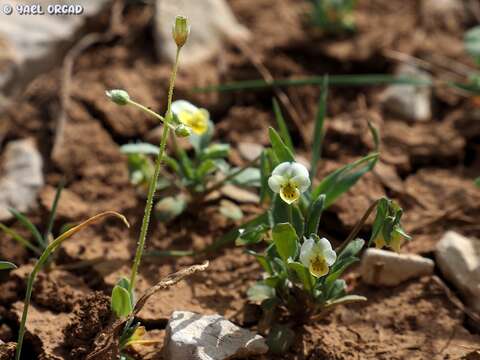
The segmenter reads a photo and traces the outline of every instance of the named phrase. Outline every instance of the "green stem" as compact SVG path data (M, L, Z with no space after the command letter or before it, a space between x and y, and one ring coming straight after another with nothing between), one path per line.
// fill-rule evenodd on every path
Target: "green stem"
M177 72L180 48L177 48L177 51L174 65L169 84L167 111L165 117L163 117L140 104L130 101L134 105L138 107L147 113L159 119L164 122L164 126L160 145L160 149L156 159L154 172L153 176L150 180L147 196L146 204L134 261L132 267L129 288L129 292L133 292L135 285L137 275L143 254L153 206L153 200L160 172L167 141L169 135L171 115L171 106L175 81Z
M54 251L57 250L61 243L73 235L86 226L106 216L114 215L120 218L128 226L129 226L124 216L115 212L109 211L97 215L89 219L65 232L49 244L40 257L34 267L28 278L23 311L19 329L19 333L16 347L15 360L19 360L21 355L22 346L25 333L25 326L27 318L29 306L30 304L34 281L38 273Z

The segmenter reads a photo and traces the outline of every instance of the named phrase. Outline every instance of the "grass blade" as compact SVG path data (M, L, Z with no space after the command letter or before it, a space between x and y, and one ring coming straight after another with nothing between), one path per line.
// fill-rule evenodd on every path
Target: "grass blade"
M36 253L37 255L41 255L42 251L41 249L35 246L29 241L17 233L17 232L10 228L0 223L0 228L3 232L22 245Z
M328 75L326 75L323 82L322 89L318 105L315 123L312 153L310 173L310 177L312 184L317 172L318 163L321 157L322 146L325 132L324 127L324 121L326 113L327 100L328 94L328 86L329 80Z
M433 81L415 78L407 76L399 76L383 74L344 74L340 75L333 75L329 76L329 86L356 86L379 85L391 84L423 86L433 86ZM323 85L324 80L324 76L314 76L305 78L279 79L268 82L264 80L249 80L216 85L200 88L195 88L194 91L202 93L213 92L219 92L245 90L256 90L275 87L302 86L309 85L315 85L319 86Z
M10 207L9 211L19 222L27 228L34 237L38 243L43 249L44 248L48 245L44 242L44 240L41 234L35 225L24 215L16 210Z
M49 237L52 231L56 215L59 200L62 192L65 185L65 181L61 180L58 187L56 191L55 197L52 204L52 207L50 212L46 230L44 234L44 243L47 244L49 243Z
M285 120L281 111L281 109L276 99L274 97L273 102L273 106L275 117L279 130L280 135L285 144L290 150L290 151L294 152L293 142L292 141Z

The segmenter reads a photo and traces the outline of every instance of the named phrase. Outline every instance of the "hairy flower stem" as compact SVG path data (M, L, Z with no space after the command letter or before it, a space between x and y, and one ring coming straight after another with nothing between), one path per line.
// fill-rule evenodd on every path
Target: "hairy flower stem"
M158 180L165 151L167 141L170 129L170 122L172 117L171 106L175 81L178 67L178 63L180 51L180 47L177 47L177 50L174 65L170 79L168 95L167 110L166 114L164 118L147 108L137 103L134 104L147 113L161 120L163 119L164 125L162 136L160 144L160 149L155 162L155 167L153 176L150 180L147 196L146 204L143 218L138 242L134 261L132 267L129 285L129 293L134 289L137 275L144 249L150 221L153 204L153 200L157 185Z

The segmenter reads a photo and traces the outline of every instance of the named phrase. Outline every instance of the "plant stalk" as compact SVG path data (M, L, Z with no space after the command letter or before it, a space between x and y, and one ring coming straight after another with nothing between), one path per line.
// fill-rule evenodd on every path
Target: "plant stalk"
M171 113L171 106L175 81L178 67L178 63L180 51L180 47L177 47L175 62L170 79L168 95L167 110L165 117L163 117L140 104L134 103L133 104L149 114L159 119L164 122L164 126L160 146L159 152L156 159L154 172L153 176L150 180L147 196L146 204L143 218L138 242L134 261L132 267L129 285L129 292L132 292L135 287L136 278L143 254L151 216L151 212L153 207L153 201L164 155L167 141L170 129Z

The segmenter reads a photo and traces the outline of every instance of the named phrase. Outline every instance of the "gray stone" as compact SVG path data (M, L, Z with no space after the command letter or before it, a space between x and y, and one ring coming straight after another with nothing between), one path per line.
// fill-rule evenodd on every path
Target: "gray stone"
M396 85L389 85L382 95L382 102L385 110L395 115L408 120L423 121L428 121L431 117L431 90L430 86ZM405 76L419 80L423 80L430 81L432 76L428 73L408 64L403 64L398 69L397 76Z
M44 184L44 179L42 171L43 162L40 154L36 148L33 140L28 139L9 142L4 151L0 181L0 221L4 221L12 217L7 208L13 208L22 212L26 212L35 205L38 193Z
M434 262L430 259L414 254L398 254L394 252L374 248L370 248L364 253L361 264L361 271L362 279L366 284L381 286L395 286L407 280L433 274L434 266Z
M460 292L463 296L465 302L475 310L480 311L480 240L467 238L453 231L448 231L437 244L435 251L435 255L436 261L442 273Z
M204 0L200 1L184 0L156 0L156 6L155 25L156 47L158 53L160 57L172 62L174 61L176 50L176 45L172 39L172 26L177 15L186 16L191 26L191 31L187 42L182 49L181 62L182 66L187 66L200 63L204 61L208 60L218 54L222 48L225 40L236 41L247 40L250 36L249 31L244 27L238 23L228 4L225 0Z
M239 327L219 315L201 315L186 311L174 311L167 325L165 338L164 355L166 360L188 359L211 360L220 360L246 358L246 357L264 354L269 350L263 337L245 329Z
M85 0L77 3L84 7L81 15L54 15L48 13L48 5L65 3L72 4L72 2L60 1L56 3L48 0L12 0L8 2L14 9L11 15L0 14L1 19L0 24L0 91L6 91L7 86L10 93L14 84L15 91L19 84L24 84L41 72L46 70L58 61L60 53L66 49L66 45L73 42L78 36L79 30L85 25L86 19L100 12L110 0ZM15 10L18 5L24 8L33 4L41 5L45 15L22 15Z

